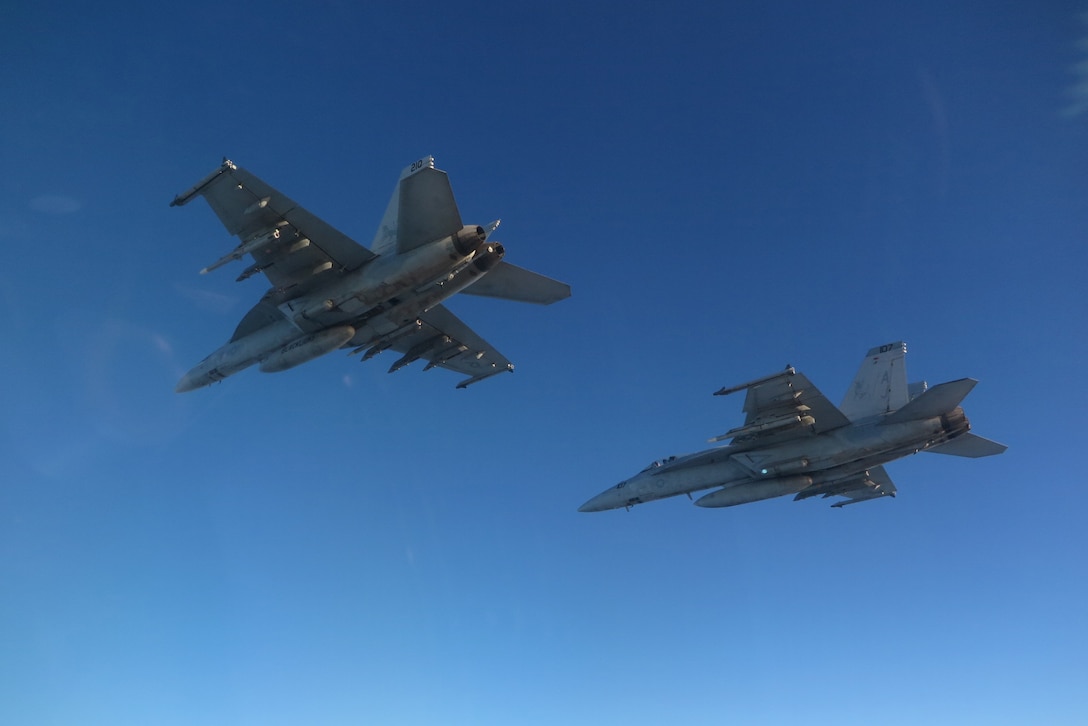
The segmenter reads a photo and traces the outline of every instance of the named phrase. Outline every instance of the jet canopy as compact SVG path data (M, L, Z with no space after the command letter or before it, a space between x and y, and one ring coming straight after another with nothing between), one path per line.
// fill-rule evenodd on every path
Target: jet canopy
M666 464L676 460L677 456L672 456L662 459L653 461L642 470L642 472L650 471L650 470L662 467Z

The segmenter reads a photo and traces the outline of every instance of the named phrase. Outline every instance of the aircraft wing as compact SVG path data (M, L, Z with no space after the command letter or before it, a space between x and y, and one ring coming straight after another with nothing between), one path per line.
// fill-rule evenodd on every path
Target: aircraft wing
M760 444L778 443L796 438L807 437L847 425L850 421L803 375L789 366L785 371L738 386L720 389L715 395L725 395L742 390L747 391L743 409L746 415L744 424L712 439L712 442L732 438L735 443L749 443L758 440Z
M242 240L237 248L202 270L202 274L250 254L255 262L238 277L239 281L262 271L275 287L291 298L303 293L323 279L322 275L330 271L340 272L354 269L377 256L263 181L226 159L219 168L191 189L175 198L170 206L182 206L198 196L203 196L228 231Z
M824 498L835 496L842 496L848 498L832 504L832 508L840 508L847 505L888 496L895 497L897 490L883 466L875 466L866 471L831 482L811 486L803 490L795 496L795 501L820 495Z
M418 316L422 324L419 330L396 341L391 348L405 354L390 367L392 372L418 359L428 360L425 370L438 366L470 376L458 384L457 388L464 388L485 378L504 372L513 370L514 365L441 304Z

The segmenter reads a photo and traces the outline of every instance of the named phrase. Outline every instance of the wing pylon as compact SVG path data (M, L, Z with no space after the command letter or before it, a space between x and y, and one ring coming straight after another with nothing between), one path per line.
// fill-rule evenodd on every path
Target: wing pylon
M419 315L418 320L403 333L388 342L387 347L403 354L391 367L389 373L397 371L417 360L427 360L424 370L440 367L467 375L456 387L460 389L503 372L513 371L513 364L441 304Z

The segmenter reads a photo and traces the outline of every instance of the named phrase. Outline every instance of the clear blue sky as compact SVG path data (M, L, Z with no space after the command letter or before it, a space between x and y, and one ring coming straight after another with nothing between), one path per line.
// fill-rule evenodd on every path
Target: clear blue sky
M0 13L0 406L0 722L7 724L816 724L1084 723L1088 715L1088 591L1084 438L1088 233L1088 24L1084 2L756 3L381 3L197 2L162 4L9 3ZM516 372L458 392L456 375L413 367L388 376L385 356L363 365L338 353L278 375L246 371L215 388L175 395L177 377L225 340L266 283L195 273L235 244L203 202L172 210L167 203L230 156L360 242L369 243L400 169L426 153L449 173L466 222L499 218L509 260L572 283L574 296L550 308L459 298L449 306L517 365ZM906 339L911 380L980 379L965 406L977 432L1010 445L1005 456L975 461L923 454L888 466L901 496L841 510L786 498L720 511L694 508L685 497L601 515L575 512L585 499L663 455L692 451L741 421L740 399L712 399L713 390L794 364L837 402L869 346Z

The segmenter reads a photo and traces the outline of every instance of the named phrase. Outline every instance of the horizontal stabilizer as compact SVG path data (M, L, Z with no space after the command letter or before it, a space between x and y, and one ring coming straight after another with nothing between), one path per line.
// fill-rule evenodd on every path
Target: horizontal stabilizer
M849 499L837 501L830 506L833 508L841 508L845 506L862 502L878 499L885 495L878 493L866 493L858 496L855 496Z
M965 433L941 445L926 450L930 452L972 458L978 458L1000 454L1006 450L1007 446L971 433Z
M566 284L503 261L479 280L463 290L462 293L547 305L569 297L572 289Z
M931 388L901 408L882 420L881 424L888 424L927 419L936 417L955 409L979 381L969 378L964 378L957 380L940 384Z
M396 335L388 341L388 347L404 355L389 368L391 373L419 359L429 361L424 370L440 367L470 376L458 385L458 389L498 373L512 371L515 366L446 308L440 304L419 315L418 323L409 323L404 335ZM371 356L381 353L380 347Z

